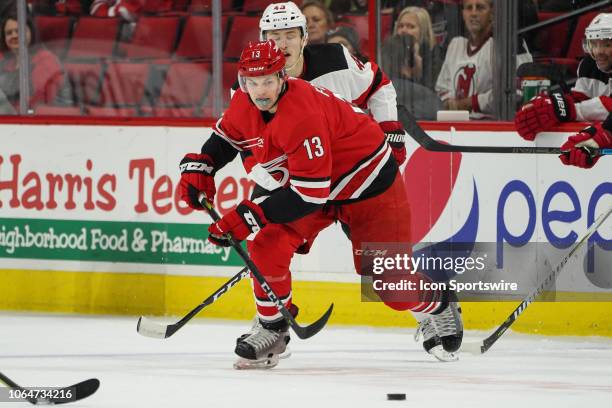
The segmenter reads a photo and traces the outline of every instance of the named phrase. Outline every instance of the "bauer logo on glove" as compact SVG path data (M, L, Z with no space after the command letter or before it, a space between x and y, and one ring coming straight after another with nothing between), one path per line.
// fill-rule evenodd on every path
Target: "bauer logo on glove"
M572 98L568 95L564 95L560 92L554 92L549 96L542 94L534 98L522 107L515 117L515 126L517 131L522 138L529 141L533 141L538 133L549 130L553 128L562 122L574 121L576 117L576 109Z

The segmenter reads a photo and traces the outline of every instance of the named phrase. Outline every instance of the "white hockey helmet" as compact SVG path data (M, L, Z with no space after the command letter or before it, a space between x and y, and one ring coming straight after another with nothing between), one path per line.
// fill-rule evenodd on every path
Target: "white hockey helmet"
M612 39L612 13L600 13L593 19L585 31L585 37L587 40L596 39Z
M260 40L265 41L264 35L265 31L294 28L301 28L304 39L308 37L306 18L296 4L290 1L289 2L279 3L273 3L267 6L263 13L259 23L260 33Z
M585 30L585 37L583 41L583 47L585 52L593 57L593 52L592 40L612 39L612 13L600 13L594 18Z

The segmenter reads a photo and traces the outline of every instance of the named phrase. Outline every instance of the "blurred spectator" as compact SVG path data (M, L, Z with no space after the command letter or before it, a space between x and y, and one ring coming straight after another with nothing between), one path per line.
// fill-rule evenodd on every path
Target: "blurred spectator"
M397 93L397 102L409 110L416 119L425 120L435 120L437 111L442 109L442 102L433 89L420 83L423 59L419 57L421 66L417 69L415 55L419 55L415 50L417 43L412 35L406 34L395 34L385 40L382 50L382 67L390 78Z
M326 43L338 43L343 45L347 48L349 52L363 62L368 60L362 55L359 44L359 38L357 32L353 28L346 26L339 26L334 29L327 32L326 37Z
M29 105L31 109L40 104L50 104L58 102L66 103L70 100L68 87L65 74L58 58L41 44L37 44L36 35L33 26L32 21L28 18L27 25L26 41L29 47L30 69L30 94ZM0 62L0 89L6 98L16 110L19 105L20 90L19 77L19 56L18 25L16 16L8 16L1 20L0 48L4 57Z
M394 12L395 16L394 20L397 21L401 12L408 6L424 8L429 14L435 39L437 43L441 45L444 49L448 46L450 39L461 34L461 26L460 7L463 0L401 0L393 2L389 2L390 4L394 3Z
M445 110L466 110L476 113L491 113L492 107L492 87L493 83L492 72L492 40L493 7L492 0L464 0L462 14L468 37L456 37L451 40L441 71L436 84L436 89L443 102Z
M94 0L90 9L90 13L92 16L105 17L120 17L125 20L131 22L136 21L139 13L142 8L142 4L140 0Z
M84 10L88 10L93 0L55 0L55 8L57 13L63 15L67 14L78 15L83 14Z
M394 27L393 35L405 36L409 35L413 39L393 40L400 45L402 55L406 56L402 58L395 58L396 64L401 62L401 66L394 67L390 64L389 68L383 67L387 72L391 70L398 71L399 77L411 80L433 90L444 60L444 51L441 46L436 43L429 14L425 9L418 7L406 7L399 15ZM409 49L412 55L405 55Z
M333 15L325 5L320 0L307 0L302 5L301 9L307 20L308 40L309 44L318 44L325 43L325 34L334 27L334 19Z
M331 0L329 3L329 9L333 14L337 16L349 13L363 14L368 11L368 7L367 0Z

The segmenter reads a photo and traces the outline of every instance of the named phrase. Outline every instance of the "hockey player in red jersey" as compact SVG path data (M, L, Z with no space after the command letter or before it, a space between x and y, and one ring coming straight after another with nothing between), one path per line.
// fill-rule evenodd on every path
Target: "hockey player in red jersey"
M318 44L308 45L308 35L306 18L296 4L290 1L289 2L269 4L264 11L260 20L260 40L273 39L284 53L286 60L286 71L289 76L303 79L317 85L328 89L360 107L369 109L370 113L383 130L390 145L394 156L400 165L406 160L405 135L402 124L398 120L395 90L391 82L377 64L370 62L364 63L349 53L347 49L338 44Z
M286 307L297 315L297 308L292 302L290 262L298 247L312 239L323 229L337 220L347 223L351 229L354 262L358 273L367 272L368 261L362 258L362 245L368 243L396 243L404 246L406 253L410 251L410 222L397 222L398 215L409 217L409 208L406 195L396 162L379 126L369 117L347 102L336 98L329 90L317 88L305 81L286 77L285 57L273 41L250 44L243 52L238 66L240 87L199 154L187 154L181 163L181 196L192 208L201 209L197 196L203 191L210 200L215 195L214 174L240 152L249 151L256 162L269 174L270 194L253 201L245 200L209 228L209 240L218 245L230 245L224 235L230 233L240 241L257 232L247 244L252 259ZM259 322L248 334L238 339L235 352L242 358L237 362L237 368L273 367L289 341L288 325L255 281L254 292ZM418 299L397 299L381 293L383 301L392 308L424 313L431 317L431 326L440 332L440 343L432 344L432 348L451 358L460 347L463 331L460 313L453 292L428 291L419 294ZM426 279L418 272L400 277L412 280Z
M558 91L548 95L541 95L526 103L515 117L515 123L518 133L526 140L533 141L538 133L551 129L560 123L574 121L589 121L595 124L572 136L562 145L562 149L569 150L569 154L561 155L561 160L564 164L587 168L592 167L598 158L591 159L583 147L600 148L612 147L612 140L605 129L612 129L610 125L597 124L607 119L612 111L612 92L610 86L612 70L612 13L601 13L595 17L585 31L585 47L586 55L579 65L577 82L568 95Z
M396 94L393 85L381 69L375 63L369 62L364 63L349 53L347 49L338 44L324 44L308 45L308 35L306 18L293 2L269 4L260 18L260 40L264 41L270 39L274 40L284 54L286 62L285 69L289 76L303 79L315 85L326 88L345 99L362 108L367 108L374 119L385 133L386 140L391 146L393 155L400 166L406 160L405 133L402 125L398 120ZM250 178L257 183L256 194L260 193L260 187L267 188L266 173L257 167L249 152L241 152L245 168ZM426 315L414 314L415 318L419 321L418 334L423 336L425 350L430 350L429 345L440 340ZM308 242L297 251L303 254L308 252ZM342 224L343 230L349 234L347 226Z

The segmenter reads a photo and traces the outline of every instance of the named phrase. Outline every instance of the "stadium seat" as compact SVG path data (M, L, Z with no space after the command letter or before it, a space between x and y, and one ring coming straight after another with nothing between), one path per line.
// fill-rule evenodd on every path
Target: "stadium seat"
M120 20L115 18L102 18L86 16L82 16L77 20L70 44L67 57L72 59L95 58L108 58L112 56L119 31L120 24Z
M564 57L564 52L569 40L569 30L570 20L565 20L560 22L539 30L538 31L535 37L535 47L543 53L545 57ZM538 20L541 22L565 14L561 12L538 12Z
M134 108L123 108L105 107L87 106L85 110L89 116L104 117L133 117L138 116L138 111Z
M202 101L209 86L210 70L210 64L206 63L196 63L180 62L171 64L169 68L156 105L158 107L197 107Z
M259 41L259 16L234 16L231 27L230 33L228 37L224 52L224 58L239 58L242 51L249 41Z
M184 29L175 54L176 58L183 58L207 60L212 59L212 18L209 16L202 16L192 15L187 18ZM227 18L225 15L222 19L222 34L224 39L227 26Z
M77 104L90 104L97 103L99 96L100 83L102 71L102 65L98 63L65 63L64 66L68 76L72 91L73 101Z
M144 113L148 116L174 118L198 117L201 116L200 110L196 108L192 107L185 108L175 107L148 107L143 109Z
M174 10L174 6L175 0L140 0L140 3L142 6L141 12L147 14L145 13L152 14L163 14Z
M41 105L38 105L35 109L35 114L38 115L64 116L81 116L81 110L79 107L67 106L42 105Z
M104 75L101 91L101 105L110 105L120 107L133 106L137 106L142 102L145 95L146 87L148 79L149 65L142 63L110 63Z
M212 13L212 0L191 0L188 10L189 13ZM233 11L232 0L222 0L221 4L222 6L222 12L229 12Z
M582 44L586 28L597 14L600 12L590 12L580 16L571 38L571 41L568 48L567 55L566 53L567 58L578 59L584 55L583 48Z
M72 22L70 17L66 16L45 16L39 15L35 17L35 25L39 41L60 58L64 57L67 48Z
M368 54L369 36L369 26L368 15L345 14L342 21L338 24L350 26L355 29L355 30L359 36L361 52L364 54ZM381 14L381 36L383 41L391 34L393 23L393 18L392 14Z
M247 13L261 13L269 4L274 3L279 1L276 0L244 0L243 7L243 11Z
M138 21L130 43L120 45L121 53L126 57L131 59L142 58L170 58L174 49L178 32L180 19L177 17L141 16Z

